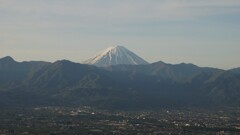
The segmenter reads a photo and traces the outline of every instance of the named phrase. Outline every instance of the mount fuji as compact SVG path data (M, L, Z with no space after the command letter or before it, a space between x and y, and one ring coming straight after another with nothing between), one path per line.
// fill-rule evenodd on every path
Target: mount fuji
M104 67L112 65L123 65L121 64L128 65L144 65L149 63L131 51L122 46L112 46L114 47L110 47L103 51L91 58L85 61L84 60L84 64L88 64L93 65L100 67Z

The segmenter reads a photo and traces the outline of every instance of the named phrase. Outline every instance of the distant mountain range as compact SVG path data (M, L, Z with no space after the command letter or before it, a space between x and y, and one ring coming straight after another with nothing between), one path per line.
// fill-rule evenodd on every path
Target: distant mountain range
M70 61L65 60L57 61L53 63L37 61L25 62L17 62L9 56L0 59L0 107L19 106L39 106L44 105L73 106L86 105L112 109L117 108L121 109L138 108L176 107L201 106L205 107L218 106L240 106L240 78L239 69L227 70L229 71L213 68L198 67L197 65L183 63L174 65L165 63L160 61L152 64L133 65L112 65L105 67L98 67L91 65L75 63Z

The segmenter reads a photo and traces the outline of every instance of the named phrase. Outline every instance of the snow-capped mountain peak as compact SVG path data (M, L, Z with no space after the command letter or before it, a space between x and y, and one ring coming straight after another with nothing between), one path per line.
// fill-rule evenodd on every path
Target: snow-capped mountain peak
M95 56L89 59L84 62L85 64L89 64L98 66L102 67L112 65L124 64L128 65L132 65L149 64L145 60L141 58L129 50L122 46L112 46L101 52Z

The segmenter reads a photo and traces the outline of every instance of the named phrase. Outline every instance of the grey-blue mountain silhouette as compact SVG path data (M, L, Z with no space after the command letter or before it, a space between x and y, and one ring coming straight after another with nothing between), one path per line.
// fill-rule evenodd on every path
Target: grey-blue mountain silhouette
M213 68L204 68L191 64L187 64L183 63L174 65L161 62L157 62L152 64L138 65L116 65L105 67L98 67L91 65L75 63L70 61L65 60L57 61L53 63L45 62L16 62L10 57L5 57L0 60L0 106L27 106L50 105L68 105L66 106L87 105L109 108L149 108L167 106L240 106L240 75L234 72Z

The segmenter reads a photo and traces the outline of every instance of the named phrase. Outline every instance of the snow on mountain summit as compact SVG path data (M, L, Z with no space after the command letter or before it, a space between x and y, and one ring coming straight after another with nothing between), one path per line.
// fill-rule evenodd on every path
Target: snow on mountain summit
M86 64L97 65L95 66L103 67L111 65L125 64L128 65L134 65L149 64L145 60L141 58L129 50L122 46L112 46L114 47L110 47L93 57L89 59L84 62Z

